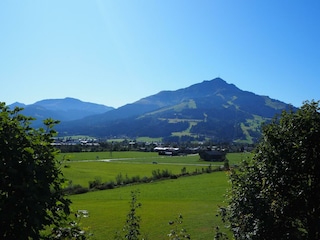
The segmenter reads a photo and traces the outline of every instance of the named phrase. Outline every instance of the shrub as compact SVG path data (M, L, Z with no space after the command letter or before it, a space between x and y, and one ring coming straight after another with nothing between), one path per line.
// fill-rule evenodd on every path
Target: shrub
M90 189L97 188L102 185L102 183L101 178L97 177L92 181L89 181L89 187Z

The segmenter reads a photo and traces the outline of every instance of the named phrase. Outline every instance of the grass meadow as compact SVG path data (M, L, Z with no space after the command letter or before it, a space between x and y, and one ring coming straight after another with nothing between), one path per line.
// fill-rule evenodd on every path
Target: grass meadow
M228 186L228 172L220 171L209 174L205 173L200 175L165 180L142 184L135 184L114 189L90 192L83 194L68 196L72 201L72 210L84 209L89 211L90 217L81 219L82 227L88 227L93 234L92 239L114 239L116 231L121 231L129 211L130 193L135 190L139 190L138 201L143 205L136 212L141 218L141 233L148 239L168 239L167 234L175 227L167 223L173 220L181 213L183 217L183 222L182 226L191 234L191 239L212 239L214 235L214 226L221 225L220 219L216 216L219 205L223 204L224 195ZM185 167L187 172L192 172L197 169L209 166L208 162L200 161L198 155L194 155L179 157L166 157L160 156L155 153L129 152L106 152L100 153L81 153L63 154L59 155L60 161L67 158L71 160L63 163L67 167L63 169L65 177L73 183L88 187L88 182L98 178L103 182L114 180L119 173L125 176L152 176L152 170L166 169L175 174L181 173L181 169ZM231 165L239 163L243 158L250 157L250 154L231 154L226 155ZM218 166L224 163L211 163Z

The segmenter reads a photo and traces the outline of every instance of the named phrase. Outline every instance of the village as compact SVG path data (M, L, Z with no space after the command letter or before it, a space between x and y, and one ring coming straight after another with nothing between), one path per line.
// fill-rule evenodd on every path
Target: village
M200 159L207 161L215 161L219 162L224 161L227 153L232 152L250 152L254 147L253 145L231 144L226 143L222 144L215 144L211 142L183 143L184 144L174 143L150 142L145 142L125 139L120 141L119 140L115 141L103 139L87 138L55 138L52 144L53 145L62 152L96 152L107 151L111 152L118 151L131 151L152 152L156 152L160 155L167 156L185 156L189 154L199 154Z

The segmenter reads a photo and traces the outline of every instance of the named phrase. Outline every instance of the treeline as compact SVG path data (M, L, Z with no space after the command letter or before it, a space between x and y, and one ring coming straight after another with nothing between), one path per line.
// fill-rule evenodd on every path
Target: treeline
M134 144L130 144L131 140L125 139L122 141L108 141L104 139L99 139L97 145L68 144L57 146L56 147L61 153L84 152L110 152L137 151L152 152L157 145L157 144L142 142L137 142L133 140ZM168 146L180 149L180 152L188 153L188 148L199 148L206 149L212 146L219 146L219 148L227 149L227 152L241 152L245 149L252 149L256 146L253 144L232 143L225 142L221 142L205 141L200 145L196 142L192 142L192 138L185 136L180 137L178 136L171 136L173 137L162 138L163 146ZM186 140L182 142L181 140Z

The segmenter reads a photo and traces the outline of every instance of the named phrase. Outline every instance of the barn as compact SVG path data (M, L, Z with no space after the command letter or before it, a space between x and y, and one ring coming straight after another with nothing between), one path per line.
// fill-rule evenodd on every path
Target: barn
M223 151L211 150L207 150L203 151L200 151L199 154L200 158L206 161L217 162L221 162L225 161L226 155L227 154Z

